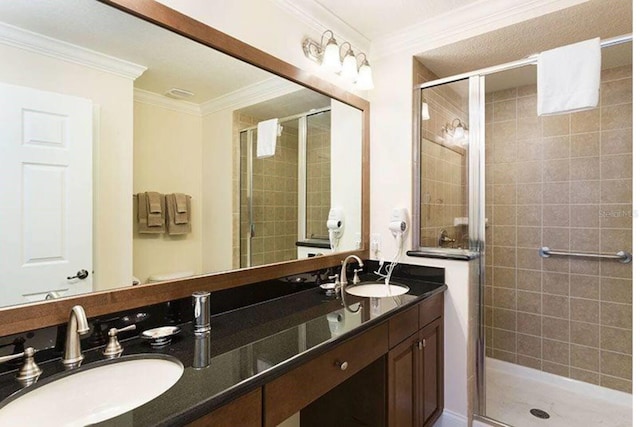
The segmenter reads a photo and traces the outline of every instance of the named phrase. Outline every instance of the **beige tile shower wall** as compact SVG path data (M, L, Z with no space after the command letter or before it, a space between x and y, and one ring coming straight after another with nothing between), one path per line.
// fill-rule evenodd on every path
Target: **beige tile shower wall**
M298 197L298 130L285 124L281 135L278 139L275 156L263 159L254 159L253 198L254 218L258 219L256 223L256 236L252 242L252 259L254 265L270 263L297 259L296 243L297 239Z
M307 201L306 238L328 238L326 223L331 203L331 146L330 122L326 126L309 124L307 140Z
M451 247L468 247L468 235L466 226L453 227L455 217L467 217L467 164L466 149L442 145L436 142L436 137L442 136L441 129L446 123L458 118L468 124L468 99L461 96L447 85L423 91L423 100L427 102L429 107L430 119L421 121L421 222L420 245L424 247L437 247L441 230L446 229L449 236L457 240ZM417 62L415 76L419 83L435 79L435 75Z
M631 392L632 265L616 262L557 257L542 260L537 249L543 245L558 250L601 252L631 251L632 221L631 189L632 131L631 66L608 70L603 72L599 108L585 112L540 118L536 115L536 87L528 86L488 94L486 107L487 209L487 259L485 296L486 348L488 356L614 389Z

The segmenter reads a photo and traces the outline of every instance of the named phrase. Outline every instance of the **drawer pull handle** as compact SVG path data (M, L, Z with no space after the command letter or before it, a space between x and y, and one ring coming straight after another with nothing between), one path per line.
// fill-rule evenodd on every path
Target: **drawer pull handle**
M346 361L343 362L337 361L336 360L335 364L340 370L345 371L347 370L348 366L348 362Z

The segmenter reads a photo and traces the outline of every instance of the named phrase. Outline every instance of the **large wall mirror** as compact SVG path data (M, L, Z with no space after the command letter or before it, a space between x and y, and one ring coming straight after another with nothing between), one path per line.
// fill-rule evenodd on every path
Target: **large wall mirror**
M0 152L0 216L0 307L132 286L297 260L312 255L363 249L363 160L366 119L362 110L331 96L333 85L317 91L301 85L96 0L35 0L0 2ZM343 214L341 238L330 241L327 220L331 208ZM165 8L144 0L146 7ZM184 22L196 22L175 13Z

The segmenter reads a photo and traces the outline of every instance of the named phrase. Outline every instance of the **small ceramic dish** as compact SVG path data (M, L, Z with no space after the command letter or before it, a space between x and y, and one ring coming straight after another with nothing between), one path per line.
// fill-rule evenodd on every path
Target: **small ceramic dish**
M170 344L173 336L177 335L181 330L178 326L164 326L143 331L140 336L150 342L151 347L155 348L159 348L164 347Z

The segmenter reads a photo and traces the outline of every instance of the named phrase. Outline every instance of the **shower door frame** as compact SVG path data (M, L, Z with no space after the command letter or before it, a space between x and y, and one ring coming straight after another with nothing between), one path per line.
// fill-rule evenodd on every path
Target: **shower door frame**
M420 132L422 90L460 81L468 80L469 88L469 117L468 178L469 251L477 258L478 266L477 282L469 284L478 287L478 301L470 301L470 305L475 304L477 311L477 339L475 345L475 389L473 407L473 418L496 427L512 427L486 415L485 343L484 316L485 254L486 239L485 232L485 110L485 77L501 72L537 64L539 54L533 54L523 59L481 69L427 82L416 86L414 96L414 109L416 128L414 146L414 195L413 224L420 224ZM602 49L630 42L634 39L631 33L600 41ZM414 242L420 242L420 227L414 227Z

